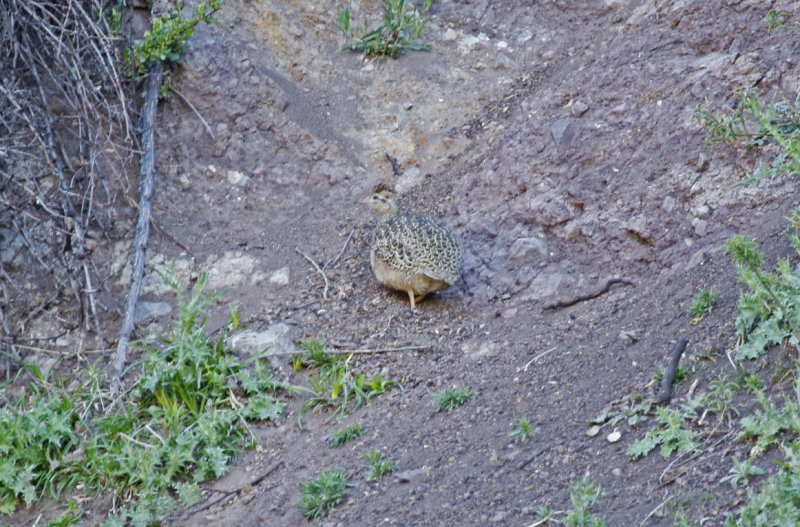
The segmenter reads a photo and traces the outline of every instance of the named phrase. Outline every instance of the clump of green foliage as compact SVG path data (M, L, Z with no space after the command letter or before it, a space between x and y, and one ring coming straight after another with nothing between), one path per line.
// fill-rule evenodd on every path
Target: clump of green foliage
M735 110L729 114L715 113L705 105L698 105L695 109L693 117L708 130L707 143L744 144L746 148L754 148L773 143L779 145L779 153L769 165L760 164L757 171L744 177L741 183L755 183L787 172L794 174L800 172L800 96L793 103L779 100L774 96L768 103L763 101L756 87L742 89L738 94L739 101ZM791 29L800 32L800 24L790 22L790 14L771 10L766 17L770 33L775 29Z
M416 42L422 30L429 21L423 16L431 6L434 0L422 0L421 11L406 0L382 0L384 5L384 22L378 29L370 31L366 20L362 29L350 30L350 5L338 13L337 25L347 37L355 42L344 47L343 50L362 52L369 57L394 57L408 50L431 50L430 45Z
M329 438L332 449L343 445L354 439L359 437L366 433L361 424L357 423L355 424L349 425L335 431L330 434Z
M627 450L627 454L635 459L648 454L659 445L662 457L668 457L673 451L686 452L693 450L696 446L695 434L691 430L684 428L685 421L691 416L696 415L696 410L687 408L675 409L656 407L656 418L660 427L649 430L643 438L630 444Z
M436 407L435 413L441 412L446 410L448 411L464 404L470 400L472 393L470 387L464 386L460 388L450 387L437 391L434 396L434 403Z
M509 437L516 443L523 443L527 441L533 433L533 429L531 424L526 415L522 415L517 422L512 425L512 429L509 434Z
M183 18L184 3L178 3L175 9L152 18L152 28L144 33L143 38L135 40L132 49L123 50L123 59L127 62L132 61L137 75L146 73L148 65L153 62L179 63L189 38L194 34L196 27L200 22L211 23L217 23L215 13L221 8L222 0L208 0L208 2L201 2L195 8L193 17Z
M301 489L302 496L297 505L299 510L303 516L310 520L317 520L323 517L348 494L347 485L349 479L346 473L340 468L336 468L322 472L318 478L314 478L306 482Z
M273 378L264 363L255 358L243 363L223 343L229 333L239 328L239 311L231 309L231 322L215 341L204 330L204 310L220 298L217 294L206 295L207 277L201 274L189 298L169 274L164 277L178 292L180 319L168 336L144 347L145 358L134 367L142 373L134 388L118 399L103 389L104 373L92 368L81 392L71 393L39 376L37 385L13 401L5 400L0 413L0 512L11 514L21 500L31 505L45 493L57 499L64 491L81 486L84 493L112 489L129 504L108 519L107 525L144 525L156 522L174 508L175 495L188 506L202 499L197 483L223 475L240 451L255 442L246 421L276 419L285 405L271 395L285 385Z
M306 353L301 357L293 360L296 371L305 366L312 370L308 377L310 388L303 389L312 396L302 405L297 417L297 426L302 429L302 415L309 410L333 409L326 423L335 417L342 417L355 411L363 405L369 403L373 397L385 393L391 386L396 385L401 387L397 381L385 379L379 374L368 380L365 374L353 371L350 367L350 355L344 356L332 354L325 351L326 344L324 339L306 339L299 344L306 349Z
M573 508L567 512L562 523L568 527L601 527L605 524L605 520L594 515L590 512L590 508L595 505L603 494L602 488L597 483L592 481L585 477L583 477L570 488L570 501Z
M366 467L372 470L367 481L374 481L394 471L396 468L391 458L385 456L378 450L373 450L364 454L364 457L366 461Z
M736 326L739 332L740 342L736 354L737 359L752 359L763 355L770 346L788 341L791 345L797 348L800 343L800 333L797 328L800 321L800 277L788 259L779 259L776 272L768 272L763 269L763 257L754 240L738 235L728 241L725 253L732 254L740 281L750 287L750 293L742 292L737 303L737 311ZM791 229L788 236L794 249L800 254L800 208L789 217Z
M697 323L712 311L718 299L718 294L713 289L709 291L703 290L698 292L692 299L690 307L690 313L693 317L692 322L693 325Z
M135 40L132 47L123 50L122 57L125 64L131 65L130 75L144 75L152 63L159 62L175 64L180 63L183 52L189 39L194 33L198 24L202 22L211 24L218 22L215 15L222 5L222 0L209 0L205 2L201 2L196 6L192 17L183 18L184 4L180 1L175 9L152 18L152 28L145 32L142 39ZM117 33L121 32L119 9L112 9L110 25ZM159 95L162 99L167 97L171 81L171 75L166 75L160 89Z

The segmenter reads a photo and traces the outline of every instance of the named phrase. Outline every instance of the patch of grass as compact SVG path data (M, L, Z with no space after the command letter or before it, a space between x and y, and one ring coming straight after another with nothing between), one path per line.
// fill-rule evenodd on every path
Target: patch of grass
M760 164L758 170L743 177L740 184L753 184L788 172L796 174L800 169L800 98L791 103L779 101L774 97L768 103L763 101L757 88L753 87L741 90L738 94L739 102L737 107L730 115L713 113L707 106L698 105L695 109L693 117L708 130L707 143L725 143L737 145L743 143L747 149L764 146L770 142L779 145L779 152L769 165Z
M589 510L600 498L603 494L602 489L597 483L583 477L572 486L570 490L570 500L572 507L566 514L562 523L568 527L601 527L605 524L605 520L593 515Z
M197 483L225 474L240 450L255 443L246 419L274 419L284 406L271 395L285 384L275 380L257 357L243 363L223 344L229 332L239 329L238 311L231 310L231 324L213 341L204 330L205 309L219 299L218 294L206 295L207 276L201 274L189 298L168 272L164 279L177 289L180 319L163 340L143 345L144 358L134 367L141 371L139 379L133 379L134 388L117 398L104 390L105 374L92 366L80 391L69 393L33 372L38 381L15 400L3 400L0 416L0 512L10 515L21 501L31 505L45 493L57 499L63 492L80 487L83 493L97 493L106 488L115 491L117 498L128 504L107 519L107 525L145 525L157 522L175 507L173 494L187 505L201 498ZM65 525L82 511L62 517Z
M385 456L378 450L373 450L364 454L367 468L371 469L371 472L368 478L368 481L374 481L394 471L396 468L391 458Z
M297 505L300 512L305 518L317 520L323 517L347 495L348 476L340 467L322 472L318 478L314 478L304 483L301 489L302 496Z
M673 385L679 384L685 380L689 372L689 368L685 366L679 365L675 371L673 378ZM661 384L663 377L664 370L663 367L659 366L654 373L655 379L658 384Z
M331 447L334 448L341 446L352 440L357 438L365 434L367 431L363 429L361 423L349 425L344 427L331 433L329 437Z
M684 428L684 424L689 415L686 409L673 409L661 407L656 407L656 418L660 427L649 430L643 438L630 444L627 450L627 454L635 459L646 455L659 446L661 455L667 458L673 451L686 452L693 450L696 445L695 434L690 430Z
M472 395L471 388L464 386L460 388L450 387L436 392L434 396L434 403L436 407L435 413L441 412L446 410L448 411L459 406L464 404L469 401Z
M741 461L734 455L734 466L729 470L729 474L720 479L720 483L730 482L732 488L736 488L741 484L745 486L749 485L749 479L751 476L762 475L766 472L757 466L752 466L753 458L749 458L745 461Z
M740 281L747 285L750 289L749 293L742 292L737 303L737 317L735 323L739 333L739 342L735 357L740 360L756 358L764 354L769 347L787 341L800 351L800 334L797 326L800 321L800 277L789 260L785 258L778 261L777 271L771 273L763 270L763 257L754 240L736 235L726 245L725 254L732 254ZM800 254L800 208L789 218L791 230L787 235L795 249Z
M211 24L218 22L214 14L222 7L222 0L209 0L205 2L201 2L195 7L193 17L183 18L184 3L179 2L173 10L152 18L152 27L145 32L142 39L135 40L132 48L123 50L122 58L125 63L132 64L136 74L141 75L145 74L149 65L154 62L180 63L182 54L190 37L194 34L197 25L202 22ZM167 98L171 79L168 74L165 78L159 94L161 98ZM112 27L121 32L119 9L114 9L112 16Z
M692 322L691 320L692 325L696 324L712 311L718 299L718 294L713 289L709 291L703 290L697 293L692 299L690 307L690 313L693 317Z
M302 415L309 410L316 411L326 409L333 410L326 423L335 417L342 417L355 411L362 406L369 403L373 397L384 393L394 385L402 387L397 381L385 379L379 373L369 380L365 375L350 369L350 355L341 356L325 352L325 341L321 339L309 339L300 344L307 348L301 364L313 370L308 377L310 387L303 390L311 395L298 412L297 425L302 430Z
M430 44L416 43L422 30L429 21L423 16L429 9L434 0L421 0L421 10L406 0L382 0L384 7L384 22L375 30L370 30L365 20L363 28L351 30L350 23L350 5L338 13L337 25L347 37L355 42L344 47L343 50L362 52L369 57L394 57L408 50L431 50Z
M517 422L512 424L512 429L509 434L510 438L516 443L523 443L528 440L533 432L533 429L526 415L521 416Z

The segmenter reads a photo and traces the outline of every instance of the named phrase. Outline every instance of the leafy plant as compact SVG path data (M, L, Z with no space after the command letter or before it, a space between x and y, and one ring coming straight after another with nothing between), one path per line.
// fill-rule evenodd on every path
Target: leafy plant
M533 429L526 415L522 415L517 422L512 425L512 429L508 436L516 443L522 443L528 440L533 432Z
M676 385L680 383L685 380L689 372L689 368L680 364L675 371L673 378L673 384ZM658 384L662 382L664 370L662 366L658 366L655 372L655 379Z
M459 406L464 404L470 400L472 393L469 387L464 386L460 388L450 387L436 392L434 396L434 401L436 408L435 413L441 412L446 410L448 411Z
M350 441L359 437L366 433L361 424L358 423L350 425L344 427L331 433L329 437L332 449L343 445Z
M302 496L297 505L300 512L308 519L318 520L323 517L349 493L346 489L349 477L340 467L322 472L318 478L314 478L303 484L301 490Z
M678 410L661 407L656 407L656 417L661 427L649 430L643 438L630 444L627 450L627 454L635 459L646 455L660 445L660 452L663 457L668 457L673 451L686 452L693 450L696 445L693 432L682 427L687 417L685 409Z
M718 293L712 290L708 291L703 290L699 292L693 297L690 308L690 314L693 315L692 324L696 324L712 311L718 299Z
M602 489L597 483L592 481L585 477L583 477L573 485L570 490L570 501L573 508L567 512L562 523L568 527L601 527L605 524L605 520L597 517L592 514L589 509L595 504L603 494Z
M747 416L741 419L741 425L742 429L738 437L740 439L756 439L756 443L751 452L756 455L764 451L770 446L780 442L778 435L782 432L787 431L800 435L800 383L800 379L795 379L794 397L785 397L783 408L779 410L774 402L759 388L755 393L756 399L761 408L754 411L752 415Z
M369 481L374 481L392 472L396 469L391 458L386 457L377 450L373 450L364 454L364 457L367 463L366 467L372 470L368 480Z
M366 20L362 29L350 30L350 5L338 13L337 25L347 37L355 42L344 47L343 50L362 52L367 56L388 57L394 57L408 50L429 50L431 45L415 43L428 20L422 17L429 9L434 0L422 0L421 11L406 0L382 0L384 5L384 22L378 29L370 31Z
M197 483L227 473L229 463L254 440L245 419L275 419L284 406L271 395L285 385L275 380L258 357L242 363L224 344L228 332L239 328L238 310L231 310L231 324L213 341L204 330L204 310L220 298L217 294L206 295L207 277L201 274L189 298L170 272L162 276L178 293L180 319L165 339L141 345L146 357L132 367L142 372L133 389L117 399L101 388L105 385L103 372L91 366L81 391L68 394L35 372L37 384L0 408L0 512L10 514L21 500L30 505L45 493L57 498L63 491L80 486L86 494L112 488L128 504L107 520L108 525L145 525L154 523L174 508L173 492L187 505L202 499ZM62 516L65 525L81 513Z
M779 259L777 272L769 273L762 270L763 256L753 240L737 235L727 242L725 254L732 254L738 272L739 280L750 287L751 293L742 292L737 303L737 317L735 323L740 335L740 341L736 355L737 359L751 359L763 355L769 346L782 343L786 339L796 348L800 342L800 333L796 330L800 319L800 279L788 259ZM793 229L788 235L795 249L800 252L800 208L791 215L790 224Z
M756 475L762 475L766 472L757 466L752 466L753 458L748 458L745 462L740 462L738 458L734 455L734 466L729 470L729 474L720 479L720 482L730 482L732 488L737 488L741 483L746 487L749 483L749 477Z
M715 114L706 107L698 105L695 109L693 117L708 130L707 143L737 143L744 141L747 149L762 146L771 142L779 145L780 151L768 167L761 163L757 172L745 175L740 184L757 183L764 179L772 178L784 172L797 173L800 169L800 107L800 97L792 104L774 99L765 104L761 99L759 90L754 87L742 90L738 93L739 101L737 108L729 115Z
M369 403L373 397L385 393L393 385L401 386L397 381L385 379L379 373L370 380L364 374L352 371L349 365L350 355L343 357L328 353L325 349L325 340L308 340L301 343L307 350L302 363L315 370L309 375L308 380L311 387L304 390L312 396L301 406L297 420L298 427L302 429L302 415L309 410L333 409L326 422L336 417L342 417Z
M740 510L738 523L733 516L729 516L726 523L726 527L734 527L738 525L751 527L790 526L797 525L800 518L800 495L797 491L800 486L800 444L795 440L783 445L785 461L778 464L782 467L778 472L768 477L758 490L750 494L746 503Z

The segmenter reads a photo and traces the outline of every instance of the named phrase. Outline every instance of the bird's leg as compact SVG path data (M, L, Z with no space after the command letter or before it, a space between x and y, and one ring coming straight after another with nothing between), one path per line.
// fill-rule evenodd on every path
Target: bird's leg
M413 290L409 290L407 291L410 301L411 309L414 310L415 308L415 299L414 292Z
M419 302L423 300L426 296L427 293L425 294L420 295L415 298L415 302Z

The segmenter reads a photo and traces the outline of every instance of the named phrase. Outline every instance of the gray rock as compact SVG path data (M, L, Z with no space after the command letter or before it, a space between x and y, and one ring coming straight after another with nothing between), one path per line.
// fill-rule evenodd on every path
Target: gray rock
M153 302L141 301L136 304L134 312L134 323L139 324L152 318L164 317L170 313L172 309L170 305L164 302Z
M536 237L518 238L512 245L509 254L509 259L515 263L528 262L532 260L537 256L546 257L548 254L547 242Z
M278 368L281 364L276 357L286 357L298 351L294 343L294 339L290 336L291 327L284 323L277 323L270 326L265 331L254 331L246 330L230 337L228 344L235 350L247 355L255 355L266 351L265 356L269 359L272 366Z
M589 108L588 104L582 101L575 101L572 106L572 113L574 117L581 117Z
M574 140L577 134L577 127L568 119L560 119L551 124L551 131L553 139L559 151L563 152L569 147Z
M541 300L551 296L560 290L573 284L577 280L569 274L556 271L543 272L533 280L528 288L523 294L521 300L524 302Z

